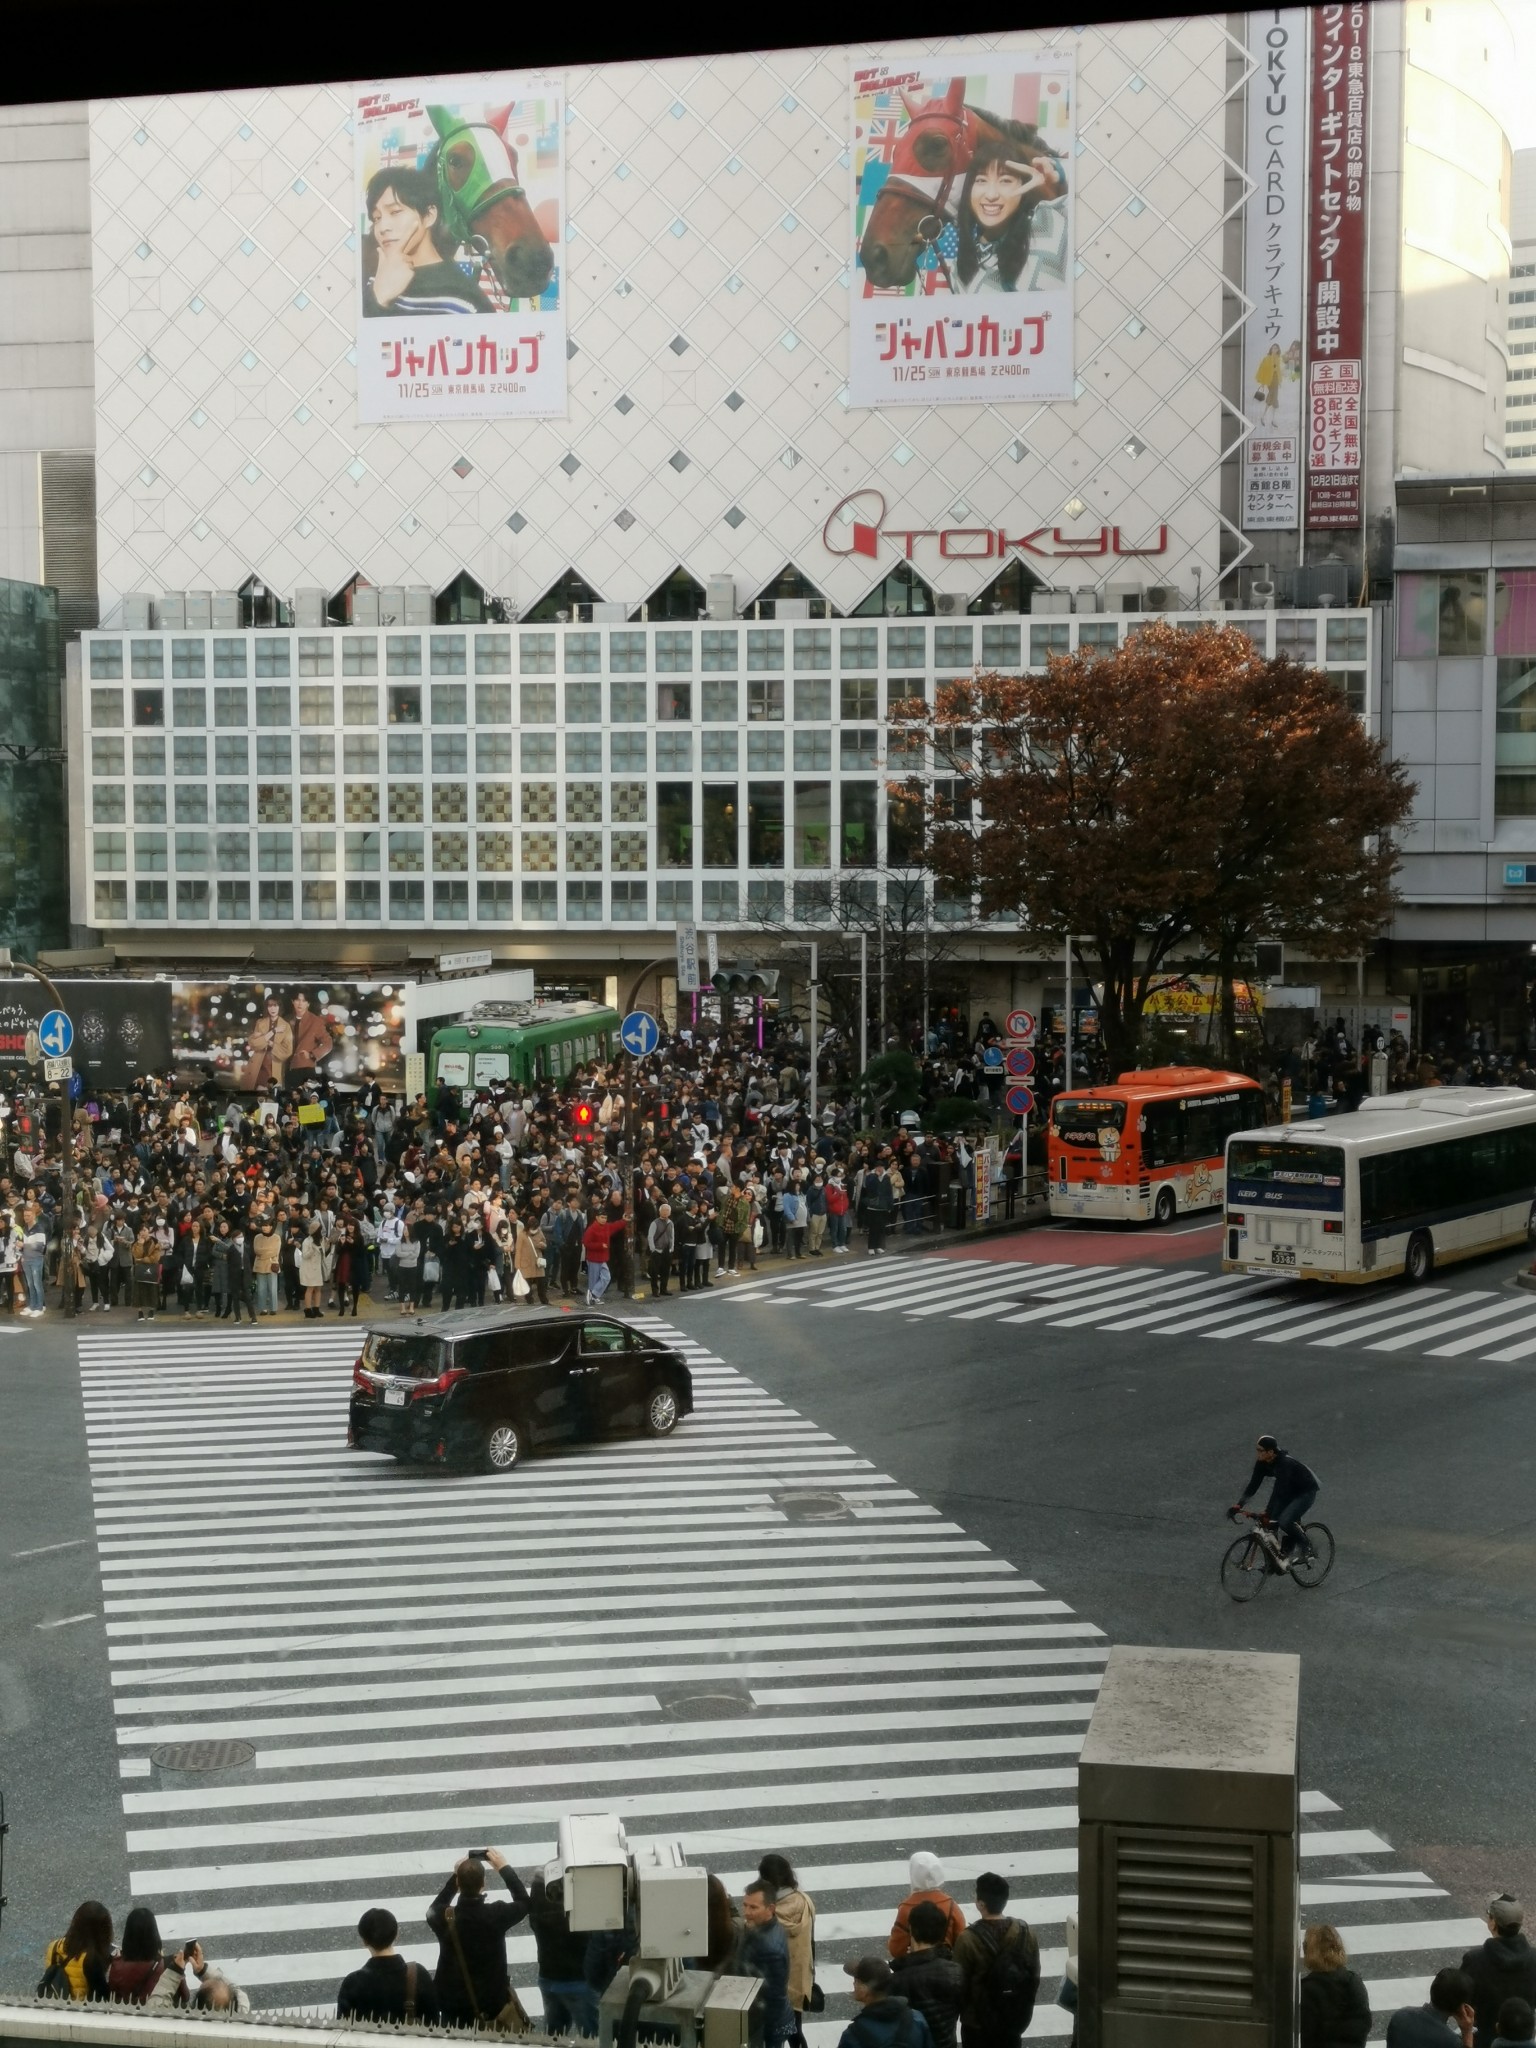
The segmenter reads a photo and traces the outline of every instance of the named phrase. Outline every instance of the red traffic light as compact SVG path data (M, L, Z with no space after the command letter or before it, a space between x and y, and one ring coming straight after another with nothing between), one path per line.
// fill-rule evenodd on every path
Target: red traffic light
M583 1100L576 1103L573 1110L573 1121L575 1129L579 1132L584 1132L590 1129L594 1121L594 1110L590 1101Z

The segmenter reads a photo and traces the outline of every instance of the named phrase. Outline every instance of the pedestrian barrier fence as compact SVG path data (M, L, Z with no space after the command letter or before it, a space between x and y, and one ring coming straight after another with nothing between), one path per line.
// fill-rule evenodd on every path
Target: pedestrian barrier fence
M71 2043L83 2048L209 2048L212 2042L223 2048L322 2048L322 2044L346 2042L349 2048L366 2048L366 2043L415 2039L449 2040L508 2039L494 2029L415 2024L383 2024L318 2016L254 2012L234 2017L218 2012L148 2010L142 2007L49 2000L0 2001L0 2048L17 2048L26 2043ZM529 2048L552 2042L555 2037L535 2031L516 2037Z

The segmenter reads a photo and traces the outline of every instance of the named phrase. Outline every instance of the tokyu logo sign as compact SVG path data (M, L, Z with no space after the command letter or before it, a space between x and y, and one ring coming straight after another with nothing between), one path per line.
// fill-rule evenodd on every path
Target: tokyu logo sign
M1156 545L1127 546L1118 525L1104 525L1086 534L1065 534L1059 526L1044 526L1015 535L1005 527L953 527L941 529L890 528L886 524L887 505L883 493L870 487L847 496L832 509L823 527L823 546L832 555L878 559L882 539L898 547L906 560L913 561L919 540L935 541L940 558L951 560L998 559L1015 552L1043 559L1156 557L1168 552L1167 525L1158 526Z

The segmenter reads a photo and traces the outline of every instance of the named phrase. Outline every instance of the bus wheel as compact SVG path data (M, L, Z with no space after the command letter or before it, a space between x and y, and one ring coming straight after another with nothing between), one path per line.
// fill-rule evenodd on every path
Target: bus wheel
M1177 1200L1173 1185L1165 1183L1160 1188L1155 1199L1153 1219L1156 1224L1166 1226L1174 1222L1177 1211Z
M1433 1272L1434 1256L1432 1241L1428 1231L1418 1231L1410 1239L1405 1253L1404 1278L1410 1284L1422 1284Z

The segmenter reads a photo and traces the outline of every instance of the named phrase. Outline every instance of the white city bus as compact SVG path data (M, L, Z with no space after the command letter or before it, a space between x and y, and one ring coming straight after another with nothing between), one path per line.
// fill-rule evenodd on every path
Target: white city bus
M1410 1283L1424 1280L1437 1264L1536 1240L1536 1093L1519 1089L1428 1088L1364 1100L1356 1113L1231 1136L1226 1157L1224 1271L1284 1272L1297 1278L1356 1283L1402 1274Z

